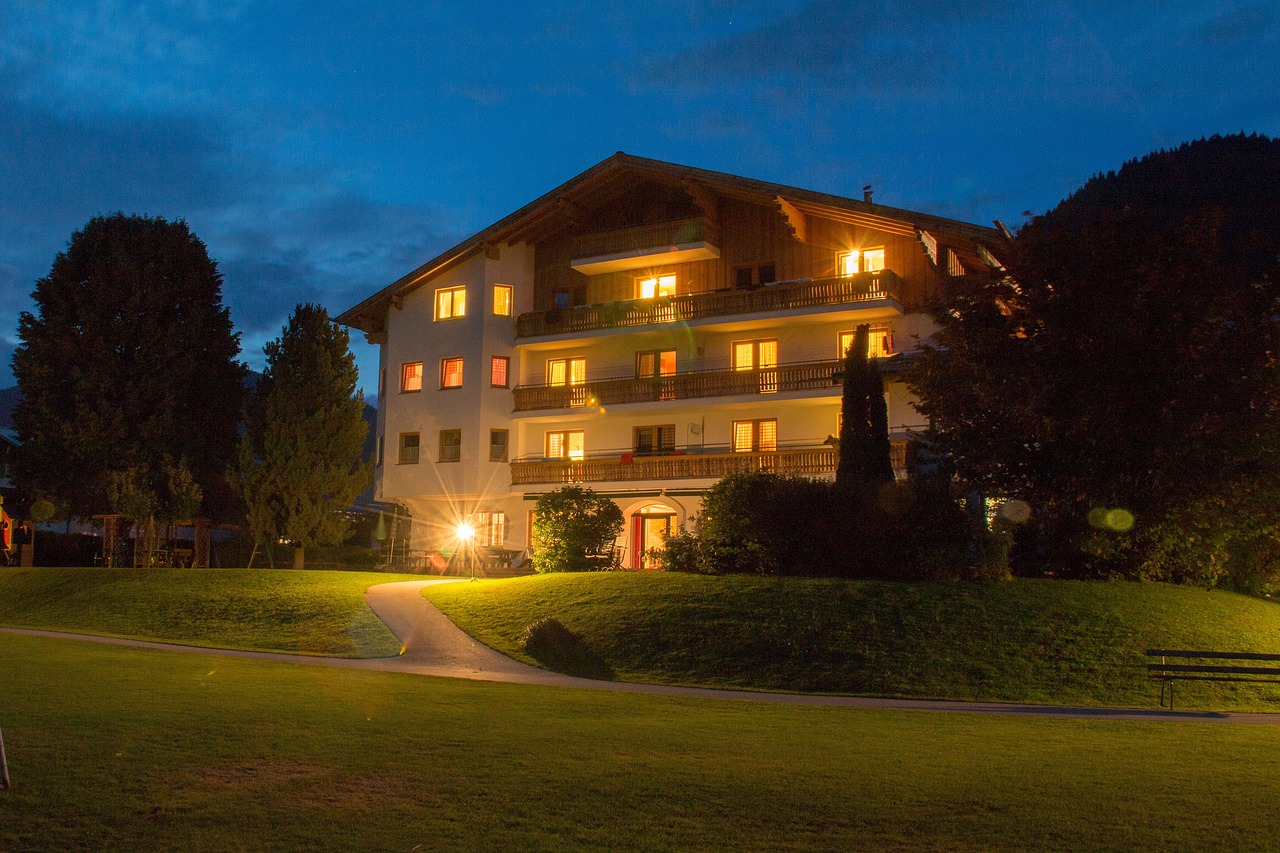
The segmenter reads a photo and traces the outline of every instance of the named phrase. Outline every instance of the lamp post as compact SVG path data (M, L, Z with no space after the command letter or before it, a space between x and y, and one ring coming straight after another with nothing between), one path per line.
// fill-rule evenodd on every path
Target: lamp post
M463 549L470 568L471 580L476 580L475 567L475 554L473 545L476 531L471 523L464 521L458 523L455 528L455 535L461 548Z

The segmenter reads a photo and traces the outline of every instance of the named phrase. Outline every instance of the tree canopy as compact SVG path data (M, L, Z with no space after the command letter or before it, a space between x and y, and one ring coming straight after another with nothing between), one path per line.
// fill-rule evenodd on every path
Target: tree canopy
M863 324L856 328L852 344L846 353L842 381L842 401L836 482L844 493L862 496L873 494L880 487L894 480L888 431L887 405L884 396L884 385L878 367L868 354L869 325Z
M1095 177L1053 210L1027 223L1001 257L1009 274L954 279L950 293L932 312L939 329L909 381L961 476L990 493L1024 497L1031 503L1042 551L1054 568L1074 572L1183 576L1207 554L1170 546L1171 540L1197 539L1178 518L1198 517L1201 543L1241 535L1255 538L1276 513L1275 494L1259 495L1280 473L1276 439L1280 380L1280 140L1242 135L1201 140L1126 163L1119 171Z
M610 548L624 527L623 513L612 500L584 487L566 486L538 497L534 510L533 536L538 546L531 560L537 572L565 571L582 571L610 568Z
M226 518L230 496L225 477L235 450L245 368L237 361L239 341L221 297L221 276L203 244L181 220L118 214L95 218L75 234L34 290L35 313L21 313L13 370L23 397L13 413L21 444L15 459L15 482L28 499L47 498L79 517L114 511L147 509L159 517L179 518L194 511Z
M323 307L307 304L297 306L280 337L264 346L268 362L262 378L252 393L244 436L241 443L238 482L248 509L247 523L256 543L281 538L297 543L295 566L301 569L306 547L340 543L350 528L344 512L370 482L370 469L361 456L369 425L363 420L364 396L357 388L358 375L347 332L332 322Z

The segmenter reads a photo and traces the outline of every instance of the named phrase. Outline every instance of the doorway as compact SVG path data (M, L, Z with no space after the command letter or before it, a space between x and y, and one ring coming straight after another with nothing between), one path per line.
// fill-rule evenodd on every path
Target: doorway
M633 516L632 529L632 568L640 570L652 570L660 567L660 562L652 552L662 549L665 538L673 534L676 526L676 513L668 507L656 505L644 508Z

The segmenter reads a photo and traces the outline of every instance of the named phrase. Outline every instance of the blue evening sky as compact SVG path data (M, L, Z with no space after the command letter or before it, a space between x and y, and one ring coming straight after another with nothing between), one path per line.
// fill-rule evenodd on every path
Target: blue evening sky
M6 385L19 312L31 308L30 292L72 234L93 216L118 210L185 219L206 244L224 274L224 296L252 367L298 302L315 301L337 314L439 252L617 151L855 197L870 182L878 202L988 224L997 217L1012 227L1051 207L1090 177L1150 151L1214 133L1280 133L1280 9L1274 2L1153 2L768 0L496 2L347 2L274 0L8 0L0 6L0 299L0 385ZM376 383L376 355L357 332L354 342L367 391Z

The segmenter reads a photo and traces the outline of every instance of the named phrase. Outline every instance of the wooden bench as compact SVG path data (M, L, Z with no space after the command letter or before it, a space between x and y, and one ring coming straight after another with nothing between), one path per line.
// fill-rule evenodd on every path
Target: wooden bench
M1280 666L1262 666L1222 662L1232 661L1280 663L1280 654L1186 650L1148 649L1145 654L1151 658L1159 657L1160 661L1146 664L1150 677L1161 680L1160 706L1165 708L1165 691L1168 691L1168 707L1171 711L1174 706L1174 680L1181 680L1252 682L1280 684ZM1180 661L1193 661L1189 663L1168 663L1171 658Z

